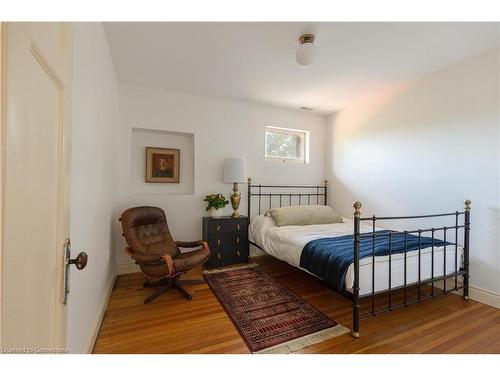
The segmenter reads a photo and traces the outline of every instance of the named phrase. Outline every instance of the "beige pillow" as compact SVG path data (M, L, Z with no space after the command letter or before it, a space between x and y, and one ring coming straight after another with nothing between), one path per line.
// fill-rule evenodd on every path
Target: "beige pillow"
M292 206L273 209L271 211L271 215L278 226L297 225L306 225L323 224L342 223L344 219L339 215L329 206L317 205L311 205L305 206Z

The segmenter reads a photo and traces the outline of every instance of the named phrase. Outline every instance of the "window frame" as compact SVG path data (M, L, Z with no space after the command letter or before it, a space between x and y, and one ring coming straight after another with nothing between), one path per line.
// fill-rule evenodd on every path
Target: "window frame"
M267 160L287 162L291 162L303 164L309 164L309 152L310 132L306 130L298 129L287 128L274 126L265 126L264 153L264 158ZM301 158L294 158L288 157L267 155L267 139L268 133L276 133L285 135L298 136L303 140L303 144L302 151L303 154Z

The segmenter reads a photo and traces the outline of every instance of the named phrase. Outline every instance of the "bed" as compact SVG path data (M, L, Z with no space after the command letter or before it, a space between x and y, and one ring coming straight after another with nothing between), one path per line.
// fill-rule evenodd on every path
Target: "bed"
M307 243L316 239L330 237L338 237L353 234L353 219L344 218L344 223L298 226L288 226L278 227L271 216L259 215L251 219L249 230L249 240L268 254L314 275L314 273L305 268L300 266L302 250ZM374 279L375 293L388 290L389 276L389 255L385 256L375 256L375 268ZM372 291L372 266L373 260L371 256L360 259L359 272L359 279L360 296L369 295ZM390 284L393 289L404 285L404 254L393 254L391 258L392 275ZM456 260L454 244L446 247L446 274L452 274L463 266L463 248L459 246ZM418 282L418 250L407 251L407 284ZM432 268L432 247L421 248L421 278L425 280L431 278ZM439 277L444 275L444 246L434 246L434 276ZM352 293L354 281L354 264L350 263L345 278L345 286L339 292L347 292ZM360 233L371 233L373 228L369 225L364 224L360 226ZM384 230L377 227L376 231Z
M465 210L439 214L391 217L361 216L361 202L355 202L353 218L344 218L342 223L331 224L278 226L267 211L275 207L316 204L327 205L328 191L327 182L316 186L290 185L286 186L270 185L254 185L249 178L248 191L249 242L270 255L321 279L333 288L353 301L353 336L359 337L360 319L462 289L464 298L468 300L470 201L465 201ZM409 221L433 218L452 219L451 225L440 227L426 227L413 230L397 231L379 227L378 223L386 221L392 223L402 220ZM360 316L360 300L364 298L371 298L371 310L366 314ZM381 309L376 307L375 296L383 293L388 295L388 305ZM401 303L395 303L391 298L393 292L403 290L404 298ZM407 290L411 287L418 287L418 296L413 299L407 298ZM420 291L421 286L430 284L432 288L431 296L423 296ZM337 254L344 251L343 258ZM439 289L433 287L439 282ZM338 265L343 262L343 269Z

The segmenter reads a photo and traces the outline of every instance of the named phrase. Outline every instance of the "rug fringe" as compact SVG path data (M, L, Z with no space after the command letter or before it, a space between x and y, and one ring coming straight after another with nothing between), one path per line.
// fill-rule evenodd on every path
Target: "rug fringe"
M289 354L309 346L341 335L350 332L349 329L339 324L334 327L328 328L324 330L313 333L312 334L295 339L282 344L281 344L252 353L255 354Z
M234 270L248 268L256 267L259 266L259 265L255 263L250 263L252 264L245 264L232 266L224 267L209 270L205 270L204 269L203 274L210 274L217 273Z

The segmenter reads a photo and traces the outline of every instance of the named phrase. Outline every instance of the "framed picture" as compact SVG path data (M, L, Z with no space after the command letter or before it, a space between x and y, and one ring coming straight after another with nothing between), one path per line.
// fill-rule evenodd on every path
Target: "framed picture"
M180 179L179 177L180 173L180 150L178 149L157 148L151 147L146 147L146 183L179 183Z

